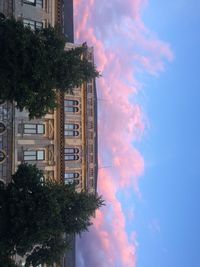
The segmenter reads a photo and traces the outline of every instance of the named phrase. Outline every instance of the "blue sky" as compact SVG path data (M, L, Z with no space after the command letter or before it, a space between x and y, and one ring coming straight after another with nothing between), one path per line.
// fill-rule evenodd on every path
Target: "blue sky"
M144 21L161 39L170 43L175 59L167 65L164 72L158 77L143 77L145 96L140 97L141 101L147 114L150 126L146 133L139 148L143 155L146 163L145 173L140 183L140 190L142 194L142 200L134 199L135 213L135 224L138 242L137 253L137 267L182 267L199 267L200 220L199 211L200 193L200 166L199 162L200 156L200 128L199 124L200 84L200 71L199 67L200 57L200 37L199 33L200 17L200 2L193 0L188 2L183 0L167 1L161 1L151 0L143 14Z
M78 257L81 267L198 267L199 221L198 209L199 195L199 139L200 128L198 124L199 104L199 48L200 2L193 0L189 2L184 0L165 1L151 0L75 0L75 35L78 42L85 42L94 47L95 62L104 75L97 81L98 97L106 100L99 103L99 166L112 165L112 168L103 168L99 169L98 186L98 191L106 199L106 206L96 213L96 218L90 232L83 237L78 244ZM172 61L171 49L175 57Z

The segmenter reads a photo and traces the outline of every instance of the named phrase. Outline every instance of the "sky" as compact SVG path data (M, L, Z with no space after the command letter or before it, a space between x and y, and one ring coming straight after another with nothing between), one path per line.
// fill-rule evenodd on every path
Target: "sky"
M88 233L83 234L77 245L77 266L84 267L199 267L199 248L200 238L199 229L200 221L199 210L200 166L199 162L200 154L200 134L199 117L200 87L199 70L200 54L199 50L200 44L199 26L200 22L200 1L172 0L167 1L153 0L74 0L75 28L75 38L78 43L86 41L88 45L94 47L95 55L95 64L103 75L97 82L98 93L99 129L99 162L98 191L106 201L106 206L96 213L94 224Z

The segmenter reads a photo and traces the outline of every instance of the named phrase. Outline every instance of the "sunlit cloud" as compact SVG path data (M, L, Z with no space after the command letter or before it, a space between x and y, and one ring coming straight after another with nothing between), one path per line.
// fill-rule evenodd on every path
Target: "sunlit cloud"
M117 195L120 190L132 189L133 193L140 197L139 180L144 171L144 161L140 152L133 146L134 142L139 142L142 138L145 128L145 121L142 109L139 103L132 103L131 99L138 94L142 86L140 82L137 78L137 73L148 73L151 75L158 75L160 71L164 71L165 61L171 61L173 57L169 44L165 43L157 38L155 34L143 24L141 13L147 4L147 1L137 0L103 0L99 1L91 0L75 0L74 4L75 22L75 38L77 42L87 42L89 46L93 46L95 53L95 62L103 76L97 82L98 93L99 121L99 156L100 166L111 165L112 167L105 169L101 168L99 171L98 184L98 192L103 195L107 205L98 212L89 233L85 234L78 243L78 252L77 259L79 267L125 267L132 267L136 265L136 251L137 243L136 234L133 228L132 234L129 237L126 230L126 218L134 219L134 215L132 209L127 207L123 209L122 203L118 200Z

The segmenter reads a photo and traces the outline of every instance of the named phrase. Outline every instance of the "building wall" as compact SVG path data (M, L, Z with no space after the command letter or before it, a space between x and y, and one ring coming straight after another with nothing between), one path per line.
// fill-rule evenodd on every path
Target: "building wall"
M75 101L73 107L76 109L75 112L69 112L65 111L65 124L77 124L79 132L78 136L72 136L70 137L65 135L65 147L70 147L75 149L79 149L79 160L69 162L65 162L65 173L73 173L80 172L80 178L79 186L77 186L77 190L87 190L91 193L96 193L97 173L96 169L98 165L97 160L97 142L94 140L97 140L97 115L95 111L97 104L95 97L95 82L96 81L92 80L88 82L83 84L78 88L74 88L74 94L65 94L64 97L66 101ZM88 48L87 55L84 55L94 64L94 57L92 48ZM72 49L80 45L70 43L66 43L65 49Z
M83 84L78 88L74 88L74 94L59 94L57 95L60 106L42 118L38 119L30 120L26 111L21 112L15 108L15 105L8 103L0 103L0 127L2 122L7 129L0 131L0 181L2 180L6 183L10 182L11 173L14 173L20 163L25 162L32 164L36 164L38 168L44 171L46 178L66 183L76 181L76 191L87 190L91 193L96 193L97 177L97 119L96 108L97 102L95 98L95 82L91 81ZM23 20L25 24L30 23L33 30L38 27L45 27L49 24L53 26L58 23L67 30L66 20L63 21L62 4L62 0L25 0L0 0L0 11L3 11L6 16L10 16L13 14L15 18ZM72 238L73 250L68 254L66 254L60 266L75 266L75 237ZM87 55L88 59L93 63L93 49L89 47ZM78 46L77 44L67 43L65 49L70 49ZM73 21L69 33L73 35ZM1 155L6 157L1 161ZM73 36L71 36L71 41L73 41Z
M12 107L12 113L13 117L9 123L13 122L13 149L13 162L12 171L15 171L19 163L23 162L34 163L45 172L46 177L51 177L51 179L62 180L65 178L65 182L69 182L73 174L76 176L77 188L78 191L85 189L94 192L95 185L94 178L95 159L94 138L94 119L93 82L81 85L81 88L76 88L73 95L64 94L64 103L68 98L68 101L73 100L78 102L77 112L65 112L61 114L58 109L52 114L48 114L42 119L29 121L28 114L26 111L20 112L15 108ZM26 25L30 22L30 26L37 26L39 22L45 27L48 23L54 26L57 18L59 2L55 0L20 0L22 1L13 0L13 13L16 19L22 19ZM64 142L61 146L62 135L60 130L68 124L78 125L78 136L64 136ZM42 124L45 130L44 133L27 133L25 127L30 125L37 126ZM69 147L78 150L78 159L74 160L68 160L65 153ZM32 152L38 154L43 153L45 157L41 160L29 160L27 155ZM93 50L89 48L87 58L93 62ZM69 49L79 46L68 42L65 49ZM58 115L64 115L64 122L60 123L61 117L63 117ZM66 158L63 163L63 157Z
M10 17L13 15L14 6L12 5L14 5L13 1L15 0L0 0L0 12L4 14L5 16Z
M15 170L20 163L25 162L32 164L36 164L38 168L44 171L45 176L50 179L54 180L54 179L58 180L58 169L57 167L60 162L60 151L58 147L59 138L58 134L56 114L57 115L56 109L52 114L48 114L43 118L39 119L29 120L28 113L25 111L21 112L15 108L14 131L15 138L14 141L15 152L14 155L14 162ZM38 153L41 153L45 158L38 157Z
M65 128L64 132L64 136L65 152L64 150L65 158L65 183L72 182L71 176L77 174L77 176L75 179L77 182L77 190L83 190L84 186L85 163L84 165L85 158L84 147L85 140L84 131L84 111L83 92L82 88L76 88L73 95L64 93L64 124L65 122L64 128ZM70 149L74 150L72 153L68 152ZM75 160L71 160L70 157L75 158ZM73 129L67 129L69 128L75 128Z
M14 2L14 15L16 19L24 19L31 20L37 22L42 22L44 27L45 26L49 24L50 24L55 27L56 17L56 11L55 13L56 7L56 1L54 0L13 0Z

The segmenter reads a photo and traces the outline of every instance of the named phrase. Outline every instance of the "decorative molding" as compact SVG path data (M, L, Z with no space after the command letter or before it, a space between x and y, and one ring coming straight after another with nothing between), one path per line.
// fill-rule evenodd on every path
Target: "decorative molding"
M51 165L55 165L54 156L54 146L53 145L49 145L48 148L48 164Z
M54 120L50 119L49 119L47 124L48 126L48 138L51 140L55 139L54 138Z

